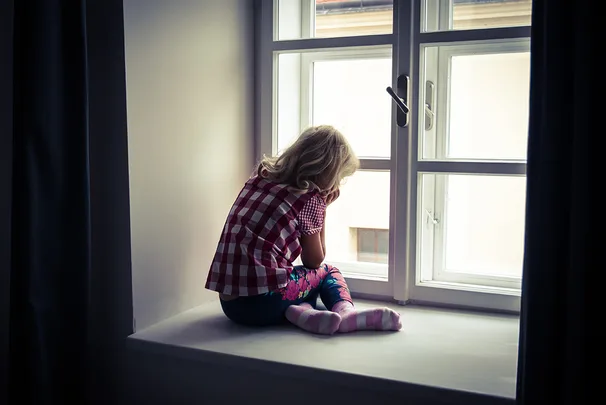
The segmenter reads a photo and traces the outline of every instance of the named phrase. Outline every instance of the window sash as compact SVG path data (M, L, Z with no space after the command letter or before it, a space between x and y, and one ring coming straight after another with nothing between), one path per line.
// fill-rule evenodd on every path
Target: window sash
M433 192L433 211L439 215L439 223L432 228L431 234L433 238L433 266L430 278L431 281L445 282L477 285L483 287L490 287L503 288L517 290L521 290L521 277L511 277L492 275L477 274L469 272L450 272L445 266L446 245L445 247L446 237L445 229L448 219L445 214L447 207L446 193L448 178L441 176L436 176ZM418 213L420 217L424 213ZM427 273L424 278L427 280Z
M413 80L410 103L411 111L417 111L416 119L412 121L409 129L399 129L399 137L408 136L409 164L405 168L402 164L395 175L401 179L407 178L409 195L401 191L400 200L409 202L406 208L407 215L396 224L396 239L406 239L406 254L400 254L400 258L407 260L406 277L399 276L403 269L395 268L394 296L396 300L406 300L414 302L429 302L515 311L519 310L520 300L518 289L483 285L464 284L463 282L475 282L479 280L459 278L459 282L439 281L433 280L433 275L424 275L420 267L422 227L423 220L420 214L422 191L419 178L422 173L453 173L526 175L526 161L493 161L444 159L440 160L423 159L419 149L422 136L425 110L419 107L424 101L424 81ZM421 8L424 4L424 0L414 0L414 6L412 15L408 10L399 10L401 21L411 21L410 40L412 47L411 57L400 55L399 59L400 73L408 73L413 77L421 77L422 67L422 47L429 46L462 43L466 46L480 44L489 41L510 41L515 38L526 42L530 36L530 27L515 27L450 31L422 32ZM434 267L432 254L430 268ZM438 21L442 26L445 21Z
M392 46L380 46L378 47L356 47L345 49L334 49L329 51L311 52L302 53L301 62L301 103L302 107L301 114L301 130L310 126L313 120L312 114L313 108L313 66L315 62L335 60L351 60L381 58L392 58ZM390 159L387 157L382 159L372 158L360 158L360 161L373 161L375 164L382 161Z
M391 170L392 174L390 212L389 281L348 277L351 290L363 296L393 298L400 302L429 302L512 311L519 311L519 290L422 280L417 269L417 238L418 176L422 172L525 175L526 162L494 161L429 161L418 158L418 140L416 134L420 120L416 117L407 128L394 128L392 139L392 159L366 159L362 161L362 169ZM393 46L393 74L392 81L394 85L399 74L406 74L412 77L409 104L412 112L420 112L418 105L420 93L418 79L421 46L462 41L469 43L495 40L526 39L530 37L530 27L515 27L450 31L421 32L421 10L422 0L394 0L393 23L393 34L346 37L287 40L274 40L273 0L261 0L261 7L257 16L258 44L256 105L258 119L255 130L257 137L256 155L274 153L276 106L276 86L274 74L277 68L277 55L281 52L332 50L341 50L354 47ZM398 44L411 44L397 49Z
M469 55L482 55L526 52L530 50L530 43L529 39L516 39L512 40L495 40L478 43L457 43L457 45L452 45L439 47L437 51L437 55L432 55L435 59L430 61L426 58L422 58L422 62L421 73L428 64L433 65L437 68L436 98L435 102L437 107L438 115L434 118L435 124L436 160L451 161L456 161L457 159L447 158L446 154L449 136L450 102L450 95L451 61L453 57ZM521 163L525 163L525 160L504 160L501 162ZM425 99L425 87L421 89L423 99ZM423 46L422 51L426 50L430 47ZM458 159L460 161L467 161L470 159ZM418 135L423 138L423 131Z
M436 80L437 94L433 99L438 114L434 117L433 139L421 139L427 136L424 128L419 128L419 145L429 142L435 147L435 159L425 159L419 163L419 173L446 174L524 175L526 170L526 160L516 160L502 161L494 160L480 161L446 158L449 126L448 127L450 100L450 61L453 56L476 54L497 54L529 51L529 39L488 41L481 43L460 43L439 48L421 47L422 51L438 50L421 58L422 85L428 80L427 75ZM483 286L500 287L519 290L521 286L521 277L506 277L449 272L443 268L445 251L444 216L446 208L446 186L447 178L438 175L431 191L432 213L439 213L443 223L433 227L430 233L433 240L431 245L420 243L420 246L430 246L433 252L432 271L427 275L427 269L418 267L417 272L421 273L421 279L466 284L475 284ZM425 99L425 86L421 86L422 100L418 102L423 106ZM418 211L419 218L423 218L426 213ZM419 255L428 255L418 249ZM423 237L422 232L417 232L418 237ZM423 156L423 150L418 150L419 155ZM420 209L425 210L426 205ZM423 113L418 114L423 118ZM425 262L429 259L425 257Z

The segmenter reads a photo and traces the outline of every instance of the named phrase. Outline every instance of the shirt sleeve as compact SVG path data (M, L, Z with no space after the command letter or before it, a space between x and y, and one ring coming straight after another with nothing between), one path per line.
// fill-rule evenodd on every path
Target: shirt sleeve
M326 202L318 195L314 195L305 205L298 215L300 233L304 235L312 235L320 232L324 222L324 215L326 208Z

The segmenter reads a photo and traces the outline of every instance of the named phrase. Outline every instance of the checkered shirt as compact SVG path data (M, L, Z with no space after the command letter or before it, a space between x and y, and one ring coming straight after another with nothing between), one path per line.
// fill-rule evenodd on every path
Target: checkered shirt
M207 278L206 288L226 295L245 296L257 295L276 290L286 285L293 268L293 261L301 255L300 235L310 235L321 231L323 224L326 204L316 191L300 195L293 194L283 185L279 185L255 175L245 183L229 213Z

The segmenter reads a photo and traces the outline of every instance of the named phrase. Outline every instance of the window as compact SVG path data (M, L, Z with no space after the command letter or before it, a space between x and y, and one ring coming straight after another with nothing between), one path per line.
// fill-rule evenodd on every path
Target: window
M504 41L484 41L471 44L458 44L421 47L422 62L421 77L425 84L421 90L426 106L422 119L422 159L426 161L439 161L444 174L421 173L421 185L418 232L420 244L420 284L435 281L520 289L523 247L525 185L524 177L518 174L524 171L526 151L530 60L528 39ZM480 163L469 164L464 173L458 173L457 166L463 161ZM500 168L482 165L481 162L500 162Z
M348 133L349 141L359 157L376 158L389 158L391 151L391 102L385 92L385 83L389 84L392 76L392 63L391 48L382 46L345 49L326 51L284 53L278 54L277 117L277 150L283 150L307 126L323 123L330 123Z
M525 183L529 85L531 0L262 0L261 25L259 84L259 152L276 153L285 148L306 126L325 123L338 127L348 138L361 161L361 169L344 183L340 198L327 209L327 261L342 269L353 292L405 301L420 301L517 311L519 307L524 229ZM410 108L405 120L385 90L390 85Z

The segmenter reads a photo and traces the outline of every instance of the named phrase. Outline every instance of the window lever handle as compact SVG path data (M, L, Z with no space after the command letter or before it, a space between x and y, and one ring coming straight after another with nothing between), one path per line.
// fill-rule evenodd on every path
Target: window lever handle
M396 103L400 109L404 114L408 114L409 110L409 109L404 100L398 96L395 92L391 87L387 87L386 90L392 98Z

